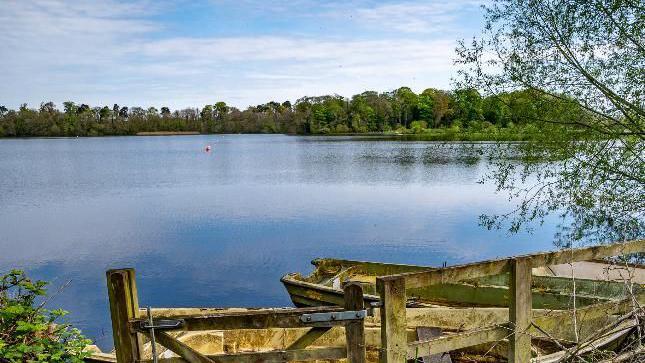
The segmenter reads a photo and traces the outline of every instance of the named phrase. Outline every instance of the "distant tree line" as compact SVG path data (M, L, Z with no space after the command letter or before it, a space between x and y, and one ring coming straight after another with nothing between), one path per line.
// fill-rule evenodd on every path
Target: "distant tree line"
M447 91L429 88L417 95L409 87L402 87L393 91L381 93L368 91L347 98L337 95L330 95L300 98L293 104L289 101L279 103L274 101L240 110L221 102L199 108L172 110L168 107L148 108L122 106L118 105L97 107L65 101L60 109L52 102L43 102L38 109L29 108L25 103L17 110L10 110L0 105L0 137L133 135L139 132L170 131L191 131L203 133L276 133L299 134L336 134L398 132L419 133L434 129L480 130L505 128L529 124L547 107L552 108L562 107L571 108L574 104L533 91L521 90L485 97L475 89L469 88Z

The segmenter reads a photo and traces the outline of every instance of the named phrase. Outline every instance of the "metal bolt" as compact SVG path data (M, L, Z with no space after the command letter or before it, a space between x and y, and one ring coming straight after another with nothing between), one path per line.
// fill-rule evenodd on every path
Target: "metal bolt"
M332 313L331 316L331 320L335 320L336 319L336 315Z
M357 319L358 318L360 318L360 314L358 311L356 314Z
M309 316L307 316L306 319L307 321L311 321L311 317Z

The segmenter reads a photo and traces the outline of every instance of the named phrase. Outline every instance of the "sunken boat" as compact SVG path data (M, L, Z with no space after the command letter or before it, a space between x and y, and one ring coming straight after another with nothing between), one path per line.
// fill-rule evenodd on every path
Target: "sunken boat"
M623 299L629 293L640 292L645 285L645 266L639 265L622 266L609 261L593 260L535 268L532 271L533 308L558 310ZM376 277L415 272L437 270L435 267L326 258L312 260L314 269L311 274L304 276L299 273L290 273L283 276L281 280L295 306L302 307L314 306L343 305L343 285L351 282L358 282L362 285L366 304L378 305L379 299L376 289ZM419 289L407 290L407 306L412 308L429 307L507 307L509 299L509 274L503 274L472 279L458 283L434 285ZM629 286L624 283L627 279L633 284Z

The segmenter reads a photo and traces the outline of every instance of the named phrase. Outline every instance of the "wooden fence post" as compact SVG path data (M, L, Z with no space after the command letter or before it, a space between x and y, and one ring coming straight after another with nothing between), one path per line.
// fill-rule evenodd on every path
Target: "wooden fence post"
M406 300L405 281L404 277L398 277L396 278L377 278L377 288L380 296L381 336L381 343L380 362L385 363L401 363L406 362L407 358L406 310Z
M364 325L364 321L359 321L355 322L352 322L345 325L347 348L347 353L348 363L365 363L366 353ZM364 302L362 286L356 282L349 282L344 288L344 300L345 298L344 309L352 311L359 311L364 309Z
M509 363L521 363L530 362L531 358L531 338L528 332L532 319L532 270L530 258L515 258L510 260L511 266L509 293L509 319L514 332L509 338L510 347L508 359Z
M138 317L139 308L134 269L115 269L106 271L108 293L109 299L114 343L116 352L117 363L135 363L137 359L142 359L141 355L139 338L135 332L131 331L128 324L129 320Z

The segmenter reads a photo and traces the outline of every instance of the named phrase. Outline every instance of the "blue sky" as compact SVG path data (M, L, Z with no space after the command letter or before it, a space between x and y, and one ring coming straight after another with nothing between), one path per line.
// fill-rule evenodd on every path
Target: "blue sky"
M36 107L40 102L51 100L59 105L67 100L93 105L168 106L173 108L198 107L220 101L239 107L271 101L295 100L299 97L336 93L347 96L367 90L386 91L405 85L418 92L428 87L448 88L456 70L453 64L456 41L477 35L481 26L481 1L329 1L295 0L289 1L227 0L195 1L179 0L155 1L3 0L0 16L0 67L3 79L0 83L0 103L14 108L24 102Z

